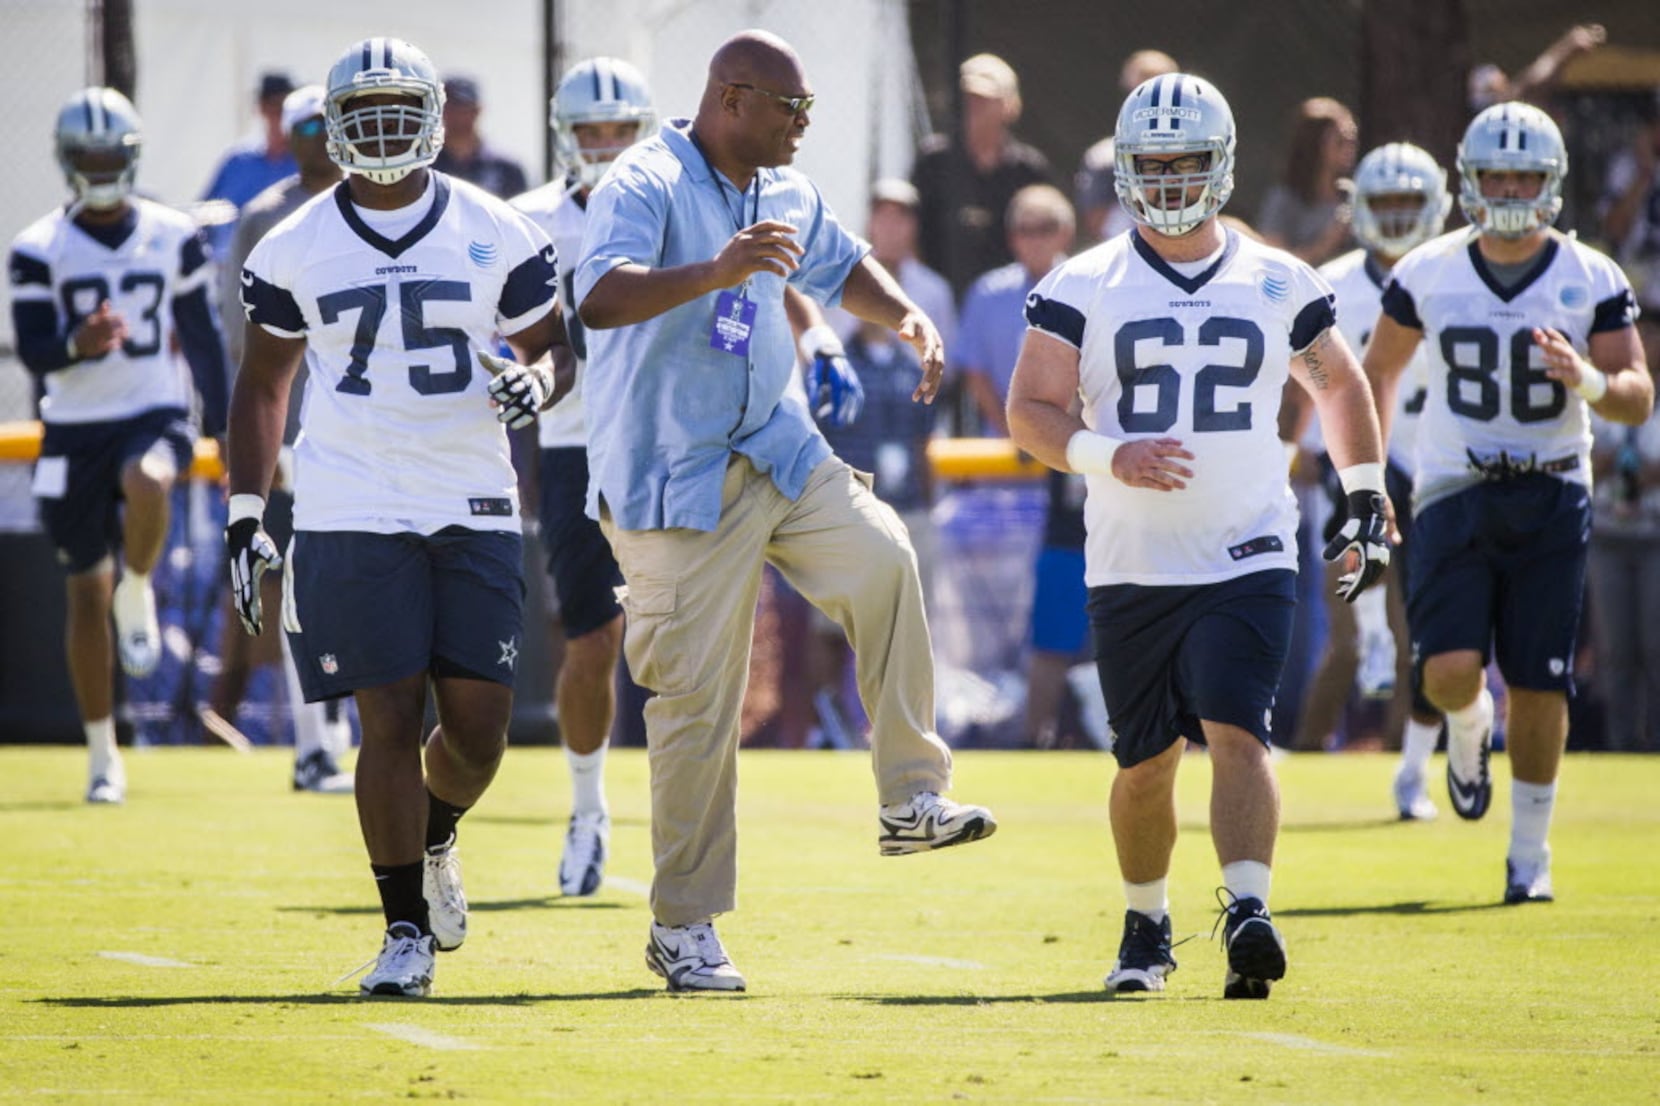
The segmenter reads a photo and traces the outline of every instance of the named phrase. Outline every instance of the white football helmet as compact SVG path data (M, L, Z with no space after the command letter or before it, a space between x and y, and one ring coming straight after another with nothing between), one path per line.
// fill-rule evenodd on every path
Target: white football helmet
M134 105L120 91L105 87L91 87L74 94L59 110L55 128L56 159L80 206L106 210L118 206L132 192L142 143L142 125ZM76 163L82 154L118 156L109 167L86 168Z
M432 63L420 49L398 38L376 37L360 41L349 48L332 67L327 78L324 111L327 133L326 147L329 158L345 172L360 174L376 184L390 185L434 161L443 143L442 109L445 95ZM420 106L392 105L374 107L352 106L353 99L376 94L395 94L417 98Z
M1441 233L1453 202L1446 185L1446 174L1428 151L1409 143L1390 143L1368 152L1361 160L1354 175L1352 228L1357 239L1365 249L1396 257ZM1416 209L1374 210L1370 203L1376 198L1414 196L1421 202Z
M609 57L597 57L575 64L562 78L550 103L550 121L560 164L575 174L583 188L593 188L611 162L632 144L650 136L655 126L656 116L649 87L640 71L626 61ZM583 150L573 129L578 124L618 122L636 122L635 137L620 147Z
M1187 74L1169 73L1146 80L1129 94L1119 113L1114 137L1115 185L1119 201L1137 223L1163 234L1180 237L1193 231L1222 208L1232 192L1235 151L1235 127L1231 110L1219 91L1207 81ZM1186 155L1205 155L1209 158L1203 172L1186 175L1139 174L1136 170L1136 158L1148 156L1169 160ZM1180 188L1185 206L1167 207L1148 199L1150 189L1156 197ZM1202 188L1197 199L1185 204L1187 189Z
M1564 141L1556 123L1541 109L1519 102L1505 102L1486 108L1471 121L1459 146L1456 163L1461 183L1459 203L1467 219L1481 231L1505 238L1518 238L1552 225L1562 208L1561 188L1569 166ZM1537 196L1531 199L1495 199L1482 196L1479 175L1485 171L1509 171L1544 174L1545 180Z

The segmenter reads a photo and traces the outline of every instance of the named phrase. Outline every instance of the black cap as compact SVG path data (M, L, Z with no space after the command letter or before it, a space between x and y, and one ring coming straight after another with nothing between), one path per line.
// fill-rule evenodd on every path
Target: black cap
M470 77L462 76L451 76L444 79L444 90L447 99L452 102L470 104L478 104L482 103L476 81Z
M280 71L270 71L261 75L258 90L258 99L262 101L273 98L281 99L285 97L297 87L288 73Z

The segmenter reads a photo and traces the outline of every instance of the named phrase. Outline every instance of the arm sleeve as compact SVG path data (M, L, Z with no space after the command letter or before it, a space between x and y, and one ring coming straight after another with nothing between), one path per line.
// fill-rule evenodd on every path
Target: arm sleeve
M1402 326L1415 330L1422 331L1423 325L1416 309L1413 298L1397 279L1391 281L1384 291L1381 302L1381 312Z
M828 207L815 186L803 181L802 186L809 194L815 218L802 239L804 252L801 264L786 280L800 291L823 304L834 306L839 304L843 287L854 266L870 251L869 245L845 230Z
M1029 328L1038 330L1081 350L1084 339L1086 317L1080 309L1067 300L1064 268L1058 268L1050 272L1027 297L1025 305L1025 318Z
M640 172L614 170L589 196L582 254L574 270L575 309L599 281L615 267L631 263L654 269L660 265L667 206L666 196L651 178Z
M1291 293L1288 297L1289 304L1300 304L1290 323L1289 344L1293 353L1305 350L1322 334L1336 324L1336 294L1328 280L1311 266L1300 261L1294 261L1290 267Z
M215 437L225 429L228 400L229 366L222 337L206 285L199 285L192 290L174 298L172 305L175 330L202 402L202 432Z
M514 235L514 255L518 260L508 272L497 305L499 328L503 334L515 334L540 318L557 303L559 281L556 251L541 226L514 208L509 223L503 227L504 233Z
M9 257L8 274L12 289L11 315L18 357L30 373L41 376L76 363L67 352L68 337L59 320L57 308L52 296L50 267L45 261L15 249Z

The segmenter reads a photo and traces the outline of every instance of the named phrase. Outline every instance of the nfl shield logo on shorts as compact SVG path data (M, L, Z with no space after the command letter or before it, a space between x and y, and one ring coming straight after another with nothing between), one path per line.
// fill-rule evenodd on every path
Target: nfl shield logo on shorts
M325 653L319 657L319 663L322 670L325 674L334 675L338 673L339 667L337 659L335 655L331 653Z

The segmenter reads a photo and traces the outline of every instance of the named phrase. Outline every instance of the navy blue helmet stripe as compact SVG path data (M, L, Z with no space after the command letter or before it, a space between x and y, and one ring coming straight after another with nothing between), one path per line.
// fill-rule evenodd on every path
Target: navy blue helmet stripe
M373 39L365 39L363 45L363 50L360 65L360 69L366 71L371 68L372 62L371 52L373 47Z
M1171 103L1171 107L1180 107L1182 103L1182 90L1179 78L1173 78L1174 82Z

